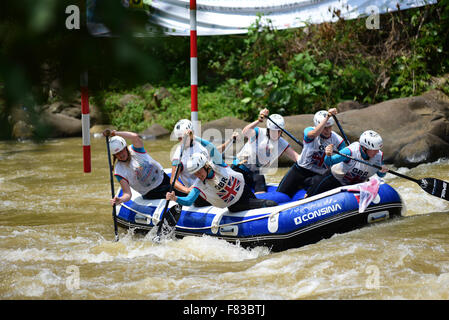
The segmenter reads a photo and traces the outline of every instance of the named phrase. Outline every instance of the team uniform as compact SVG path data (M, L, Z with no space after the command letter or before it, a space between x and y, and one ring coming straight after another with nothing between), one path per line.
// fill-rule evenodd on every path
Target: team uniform
M236 157L233 162L232 168L237 171L243 174L247 184L254 188L255 192L262 191L266 191L266 186L264 174L269 173L270 168L275 164L278 159L286 149L290 147L289 143L281 137L277 140L274 141L268 138L268 133L266 128L261 128L255 127L255 134L243 147Z
M287 194L291 197L300 189L306 186L305 179L324 174L329 170L329 166L325 162L325 147L333 143L334 150L341 150L346 146L341 136L334 132L332 132L330 138L323 138L321 135L313 139L308 138L307 134L315 128L313 127L309 127L304 130L303 148L298 160L290 169L279 184L277 191Z
M197 153L203 154L209 160L214 163L218 165L226 166L221 154L212 143L199 137L195 137L191 145L184 149L181 160L180 157L182 145L180 144L176 149L172 158L172 166L177 166L181 161L181 169L179 175L179 177L184 186L188 187L192 186L196 179L195 175L191 174L186 170L185 170L188 159L194 154ZM197 199L195 204L198 206L206 206L211 204L207 201L203 201L205 197L201 197Z
M214 165L213 170L212 178L206 179L204 183L197 178L193 185L194 189L198 189L203 198L209 202L214 206L221 208L229 207L236 203L240 198L243 193L244 187L245 185L243 175L233 170L228 166L224 167Z
M118 161L115 166L114 173L115 176L118 181L125 179L131 187L142 195L145 199L152 199L163 198L170 185L170 178L163 172L163 167L146 152L144 148L137 148L132 145L127 147L130 155L130 160L126 162Z
M197 178L194 175L189 173L188 171L184 169L188 159L195 153L200 153L206 156L206 158L216 164L221 165L226 165L223 159L221 154L212 143L199 137L195 137L192 145L187 148L185 148L182 155L182 159L180 159L180 155L182 146L180 144L176 149L172 158L172 166L177 166L181 160L181 169L180 178L182 182L185 186L191 186Z
M340 155L334 155L331 157L325 156L325 161L328 166L332 166L330 173L324 176L313 185L308 192L308 196L312 196L332 189L340 186L360 183L365 181L375 174L381 177L386 175L373 167ZM340 152L357 159L363 160L371 164L379 166L383 166L383 152L379 150L374 157L369 158L362 149L359 142L355 142L345 148Z
M228 208L229 211L233 212L246 210L269 206L274 206L278 204L270 200L257 199L245 182L244 178L242 174L233 170L228 166L209 164L212 168L204 181L197 178L193 185L192 191L185 197L178 197L177 202L184 206L191 206L200 195L212 205L221 208Z
M345 160L337 164L333 167L331 171L333 175L342 185L346 185L360 183L365 181L374 174L378 173L378 169L356 161L337 155L333 161L331 157L328 161L331 165L339 159L342 159L339 157L345 158ZM362 152L359 142L355 142L348 147L349 153L344 153L357 159L362 159ZM373 158L364 160L374 165L381 166L383 165L383 152L379 151ZM381 173L382 176L386 175Z

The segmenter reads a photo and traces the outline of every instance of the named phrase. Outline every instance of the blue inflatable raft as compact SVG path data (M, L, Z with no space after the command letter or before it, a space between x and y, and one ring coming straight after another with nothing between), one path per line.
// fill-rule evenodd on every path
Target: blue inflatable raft
M176 237L209 235L234 243L239 243L244 247L266 246L275 252L295 248L320 241L337 233L342 233L357 229L373 223L400 216L403 209L403 203L399 194L389 184L381 183L376 197L364 211L359 213L359 204L360 194L357 190L340 187L304 200L304 190L299 190L293 198L282 193L276 192L277 185L268 185L268 193L258 194L257 197L276 201L278 206L232 213L225 209L213 207L183 207L182 211L174 232ZM132 190L133 198L129 201L117 206L117 221L119 226L137 231L148 232L160 221L160 217L166 203L166 199L148 200L144 199L137 191ZM176 204L172 200L169 207ZM117 193L121 196L121 190Z

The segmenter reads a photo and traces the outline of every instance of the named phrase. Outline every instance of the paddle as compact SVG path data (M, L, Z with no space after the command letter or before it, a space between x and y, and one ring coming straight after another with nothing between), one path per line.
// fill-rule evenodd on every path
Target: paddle
M432 195L449 201L449 192L447 191L448 183L444 181L434 178L426 178L418 180L391 170L389 170L390 173L397 176L414 182L418 184L423 190ZM381 167L362 160L356 159L350 156L342 154L337 151L333 151L340 155L365 164L376 168L380 170ZM333 116L339 128L345 139L345 141L349 146L349 142L336 116L334 114Z
M231 146L236 143L237 136L232 136L232 143L229 143L221 153L224 155Z
M105 137L106 142L108 158L109 167L110 179L111 189L112 199L115 196L114 187L112 168L110 150L109 141L108 136ZM119 238L117 224L116 206L114 203L112 213L113 217L115 236L115 242L119 241Z
M350 143L341 126L336 116L337 115L332 115L339 129L342 134L346 144L347 144L348 147L350 144Z
M175 183L178 177L179 170L182 163L182 158L184 150L186 139L187 141L185 134L182 139L183 141L182 146L180 151L179 162L177 166L174 178L169 190L170 194L173 191ZM170 200L166 200L166 203L163 211L162 212L162 216L157 226L157 231L155 239L157 240L160 239L160 235L162 231L162 228ZM176 220L172 215L171 219L172 218L171 220L175 222L174 225L176 225ZM167 213L171 215L170 211Z
M445 181L438 179L434 178L430 178L416 179L399 173L392 170L389 170L388 172L399 177L412 181L418 184L423 190L432 195L449 201L449 192L448 187L449 183ZM350 159L381 170L382 167L368 162L363 160L357 159L351 156L343 154L337 151L333 152Z
M412 181L418 184L423 190L432 195L449 201L449 191L448 189L449 183L445 181L434 178L425 178L418 180L391 170L388 171L388 172L399 177ZM333 151L335 153L348 158L352 160L357 161L376 168L380 170L383 168L381 167L362 160L357 159L347 155L341 153L337 151ZM293 140L300 145L303 146L303 144L297 140L297 139L284 129L282 128L276 123L267 116L268 119L273 123L282 131L288 135ZM334 117L341 132L345 137L347 139L344 132L335 116ZM349 145L349 141L345 142Z
M292 135L287 131L281 127L268 116L267 117L268 121L269 120L274 124L283 132L288 135L288 136L302 147L303 147L303 143L302 143L298 140Z

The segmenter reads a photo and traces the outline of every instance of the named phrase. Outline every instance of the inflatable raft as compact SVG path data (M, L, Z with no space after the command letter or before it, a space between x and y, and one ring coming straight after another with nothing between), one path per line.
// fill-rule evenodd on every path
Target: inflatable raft
M273 184L268 185L268 193L256 195L258 198L271 199L277 202L278 206L232 213L225 209L214 207L183 207L178 222L174 231L176 237L209 235L234 243L238 243L244 247L266 246L275 252L295 248L320 241L337 233L343 233L363 227L373 223L400 216L404 207L400 195L389 185L382 182L375 197L364 210L360 210L360 192L356 185L350 188L340 187L304 200L305 190L300 190L292 198L282 193L276 192L277 185ZM132 199L117 206L117 221L119 226L141 232L148 232L160 221L160 217L166 203L166 199L146 200L136 191L132 190ZM169 207L177 204L171 201ZM123 191L119 190L118 195Z

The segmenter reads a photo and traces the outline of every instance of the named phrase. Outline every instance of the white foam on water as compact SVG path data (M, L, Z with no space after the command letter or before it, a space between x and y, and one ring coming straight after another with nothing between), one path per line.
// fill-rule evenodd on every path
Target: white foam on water
M193 261L241 261L255 259L269 253L268 248L262 247L258 247L251 249L245 249L239 245L233 244L223 240L208 236L194 237L196 236L189 236L178 240L166 242L166 246L160 246L157 255L161 258L168 259L166 258L179 259Z
M393 186L401 196L407 208L406 216L430 213L431 212L442 212L449 211L449 202L429 194L425 191L416 183L396 176L388 172L385 177L385 181ZM408 176L419 180L425 177L432 177L449 182L449 172L447 168L449 164L449 159L442 158L434 162L430 163L421 164L411 169L403 167L397 169L391 168L395 171Z
M58 234L39 234L40 238L47 236L46 241L49 245L39 248L21 248L13 249L3 248L1 253L4 259L11 262L24 261L34 262L41 261L69 261L81 263L95 263L108 262L118 259L135 259L148 256L155 256L162 260L173 261L179 260L212 262L223 261L241 261L254 259L269 254L268 248L260 247L252 249L245 249L240 246L208 236L196 237L189 236L182 239L168 240L158 244L146 238L136 239L131 232L120 238L119 242L113 242L103 239L92 240L82 236L72 237L65 237ZM36 236L36 231L15 231L14 236L24 235L32 233ZM51 243L56 244L51 247Z
M64 279L56 274L48 268L44 268L40 270L38 274L29 274L29 268L25 268L25 273L21 274L13 273L11 281L13 284L10 291L7 296L21 296L26 297L39 298L50 292L59 293L59 289L64 283Z
M295 288L291 288L293 289L288 291L291 293L289 295L289 299L300 299L307 298L316 293L317 289L322 285L323 280L321 279L316 278L314 279L310 279L302 280L298 282L295 284Z
M109 197L107 163L102 141L100 151L92 154L104 165L90 175L71 174L77 165L64 165L54 172L49 169L53 164L39 164L34 154L27 158L24 153L15 153L13 161L32 162L37 171L31 173L13 168L7 175L0 177L0 185L9 188L0 192L3 203L0 215L7 214L16 219L10 224L0 227L0 269L5 275L0 286L0 298L85 299L368 299L448 299L449 280L447 216L449 203L427 194L416 183L388 174L385 179L401 194L411 215L420 216L383 222L345 234L339 234L315 244L278 253L270 253L269 249L262 247L248 249L211 237L190 237L153 243L151 236L138 236L120 229L120 242L114 242ZM400 167L397 171L415 178L433 177L449 181L448 159L411 169ZM77 266L80 272L80 288L70 292L65 285L68 275L66 268L70 266ZM40 194L39 176L52 182L54 192L44 197ZM368 287L371 268L379 268L379 286L373 289ZM67 147L62 157L76 159L75 148ZM269 182L278 182L283 174L269 177ZM53 144L66 146L68 139ZM49 152L46 156L50 161L54 155ZM446 212L442 214L428 214L431 212ZM13 209L19 210L16 217ZM54 151L60 152L59 146Z

